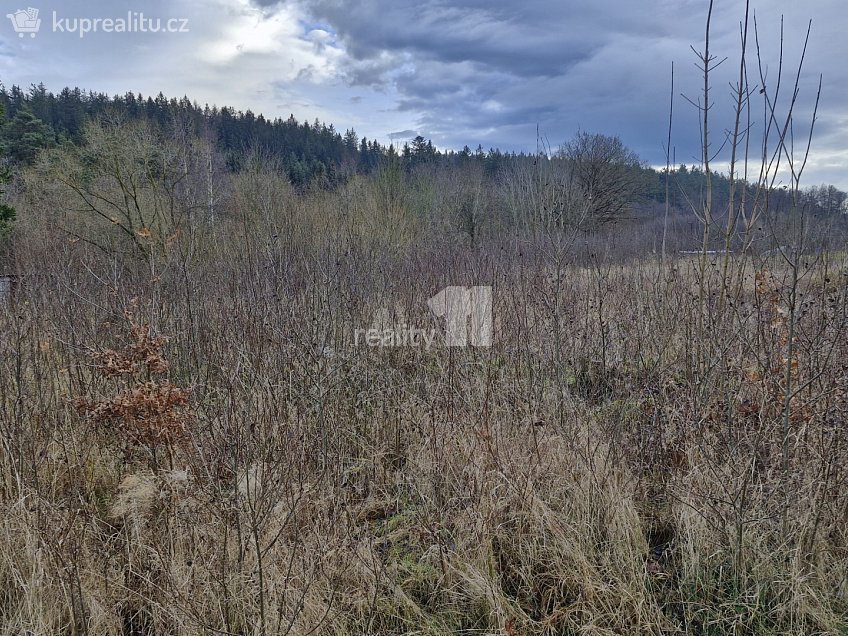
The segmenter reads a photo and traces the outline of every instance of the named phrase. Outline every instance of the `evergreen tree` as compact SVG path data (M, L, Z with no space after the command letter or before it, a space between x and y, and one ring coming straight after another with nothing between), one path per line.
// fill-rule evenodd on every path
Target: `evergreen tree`
M4 230L10 222L14 220L16 214L14 208L8 205L4 202L0 201L0 231ZM6 186L11 179L11 175L7 166L3 165L0 168L0 199L5 193ZM5 132L6 122L4 105L0 104L0 131Z
M33 163L39 151L47 147L50 136L50 132L46 124L36 117L27 105L18 110L14 117L3 127L2 136L2 142L5 155L15 163L29 164Z

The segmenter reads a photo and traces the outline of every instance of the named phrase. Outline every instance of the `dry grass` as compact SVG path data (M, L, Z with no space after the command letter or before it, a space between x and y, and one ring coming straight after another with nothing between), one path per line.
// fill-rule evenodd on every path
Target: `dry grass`
M0 632L14 634L309 634L843 634L848 632L848 505L846 284L840 263L818 259L794 281L788 268L733 261L737 284L726 303L717 303L719 267L706 267L706 302L695 299L698 262L569 265L542 248L408 248L397 257L347 245L281 253L273 242L231 251L221 235L217 254L190 258L176 251L153 264L124 266L82 245L47 237L22 247L36 263L18 300L0 310ZM353 331L370 325L378 308L400 306L414 325L430 326L425 300L447 285L493 284L497 335L492 349L355 348ZM793 287L800 296L793 312L787 302ZM163 386L180 398L160 401Z

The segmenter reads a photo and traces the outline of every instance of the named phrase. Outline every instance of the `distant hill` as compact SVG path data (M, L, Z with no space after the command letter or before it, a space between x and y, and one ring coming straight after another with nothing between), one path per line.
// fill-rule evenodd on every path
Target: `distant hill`
M67 143L80 143L85 122L102 117L130 120L143 119L155 124L164 135L192 135L204 137L214 142L229 169L237 172L249 152L259 152L276 163L296 188L333 188L355 174L370 174L394 149L357 135L353 128L341 133L332 124L300 122L293 117L268 119L249 110L242 112L229 107L201 106L187 97L169 98L161 93L155 97L132 93L114 96L75 88L65 88L57 94L47 91L43 84L33 85L25 91L18 86L0 87L0 102L7 115L0 134L4 156L13 163L30 164L41 148ZM396 150L408 170L424 164L456 165L465 162L481 162L488 176L494 179L509 162L533 156L523 153L504 153L497 149L484 150L480 145L473 151L467 146L460 151L441 151L423 137L417 137ZM672 208L686 213L698 208L705 189L705 174L696 166L680 166L670 172L669 197ZM666 173L642 165L636 169L637 194L630 204L648 214L666 201ZM803 202L822 214L848 213L848 195L832 186L822 185L805 190ZM729 182L725 175L713 174L715 209L727 209ZM788 206L783 190L778 188L769 193L772 207Z

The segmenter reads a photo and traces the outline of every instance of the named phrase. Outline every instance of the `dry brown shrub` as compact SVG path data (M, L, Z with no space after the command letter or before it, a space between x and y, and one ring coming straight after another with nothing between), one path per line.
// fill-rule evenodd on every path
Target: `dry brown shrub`
M154 376L165 374L170 367L162 352L165 342L165 336L154 335L148 323L139 323L135 316L137 301L123 313L128 325L128 344L119 350L108 349L90 354L98 371L104 377L115 378L120 389L116 395L103 399L93 399L83 396L76 396L74 403L78 411L96 423L113 431L126 441L149 447L184 445L187 440L189 426L195 418L189 404L190 390L175 385L166 379L154 379Z

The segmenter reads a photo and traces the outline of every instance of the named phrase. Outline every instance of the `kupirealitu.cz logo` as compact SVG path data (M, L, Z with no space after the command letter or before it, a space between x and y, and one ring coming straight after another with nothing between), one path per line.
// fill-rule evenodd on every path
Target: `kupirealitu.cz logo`
M186 33L190 31L188 18L166 18L146 16L143 12L128 11L125 16L115 17L63 17L53 10L51 26L54 33L64 33L77 35L81 39L90 34L103 33ZM33 38L41 31L42 22L37 8L30 7L26 9L20 9L7 15L15 31L21 39L27 35Z
M20 9L13 13L7 14L7 16L12 22L13 28L20 38L24 38L27 34L33 39L40 29L41 23L39 16L39 10L31 7L26 9Z

